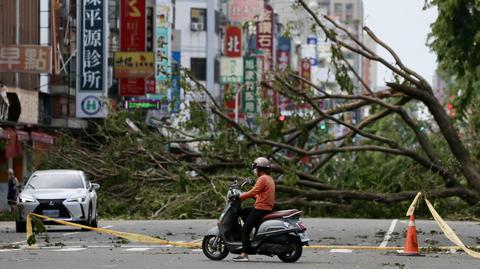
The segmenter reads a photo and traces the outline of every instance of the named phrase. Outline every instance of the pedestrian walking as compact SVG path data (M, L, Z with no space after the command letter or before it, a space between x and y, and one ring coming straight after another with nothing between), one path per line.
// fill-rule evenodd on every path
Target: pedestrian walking
M9 207L13 217L14 217L15 219L17 207L16 209L17 202L18 190L19 182L17 178L15 177L13 169L8 169L8 190L7 199Z

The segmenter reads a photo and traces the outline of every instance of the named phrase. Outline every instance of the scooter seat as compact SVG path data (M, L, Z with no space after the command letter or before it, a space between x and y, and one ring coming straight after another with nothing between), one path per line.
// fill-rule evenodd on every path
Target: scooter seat
M282 218L286 218L294 216L301 213L301 211L296 209L288 209L290 210L286 210L274 211L264 216L260 221L261 222L267 221L268 220Z

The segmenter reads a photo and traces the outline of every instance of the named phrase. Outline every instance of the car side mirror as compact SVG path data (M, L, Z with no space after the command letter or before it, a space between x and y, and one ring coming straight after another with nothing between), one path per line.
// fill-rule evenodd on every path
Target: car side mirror
M92 183L91 186L91 190L96 190L100 189L100 185L96 183Z

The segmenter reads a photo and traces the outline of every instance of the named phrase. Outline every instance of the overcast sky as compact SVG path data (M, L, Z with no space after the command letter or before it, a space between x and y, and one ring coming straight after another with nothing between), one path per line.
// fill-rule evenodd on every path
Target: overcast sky
M432 82L433 77L436 66L436 57L426 45L427 36L430 31L430 24L435 21L437 14L436 9L421 10L425 0L363 0L364 4L364 9L365 25L372 29L376 34L380 38L392 47L398 54L402 60L408 67L422 75L428 82ZM386 78L392 77L385 67L378 65L377 84L383 86ZM377 52L382 56L386 56L387 52L377 47Z

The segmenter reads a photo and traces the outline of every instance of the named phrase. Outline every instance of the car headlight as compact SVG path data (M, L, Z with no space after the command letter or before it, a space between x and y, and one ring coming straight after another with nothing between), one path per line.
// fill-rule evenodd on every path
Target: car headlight
M72 197L67 200L67 202L78 202L82 203L86 201L86 196L79 196L75 197Z
M27 196L19 196L19 201L22 203L31 203L35 202L35 199L33 197Z

